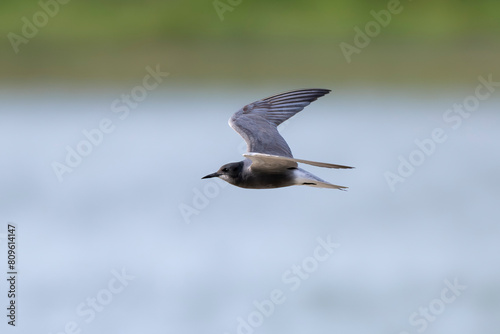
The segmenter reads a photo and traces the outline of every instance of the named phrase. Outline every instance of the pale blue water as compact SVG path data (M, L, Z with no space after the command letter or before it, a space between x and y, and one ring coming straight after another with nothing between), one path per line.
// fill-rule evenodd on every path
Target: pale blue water
M201 333L421 333L498 333L500 305L500 177L500 107L499 93L486 100L454 129L442 118L447 109L465 99L470 91L426 94L395 94L388 91L340 90L317 101L287 123L282 130L296 157L355 166L355 170L330 170L307 166L308 170L333 183L351 187L347 192L301 187L263 191L242 189L199 178L218 169L223 163L241 160L242 140L227 124L228 117L245 104L290 87L271 90L184 89L154 91L122 120L110 107L122 91L72 93L52 91L4 92L0 104L1 161L0 176L0 238L5 236L8 221L18 227L18 327L6 326L7 288L4 278L0 296L2 332L37 333ZM90 146L90 153L60 182L51 164L65 162L68 146L74 150L85 137L82 131L97 128L102 120L112 132L93 138L100 144ZM406 161L412 156L420 164L392 190L384 176L386 172L397 173L401 155ZM430 154L419 153L415 140L428 140L437 127L445 141L429 146ZM340 245L330 254L317 247L329 237ZM6 276L6 239L0 239L2 277ZM455 294L447 285L456 282L460 287ZM292 270L294 265L306 266L301 273ZM278 298L270 305L272 290ZM259 312L253 301L265 308Z

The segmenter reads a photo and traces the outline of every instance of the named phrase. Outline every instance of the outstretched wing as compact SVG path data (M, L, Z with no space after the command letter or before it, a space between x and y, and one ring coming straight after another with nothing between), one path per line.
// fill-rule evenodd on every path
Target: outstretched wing
M324 89L303 89L291 91L266 98L247 105L234 114L229 120L229 125L244 138L247 144L247 151L287 157L293 157L290 148L278 131L277 126L294 115L302 110L308 105L320 97L330 92L330 90Z
M273 171L277 171L289 168L296 168L298 164L296 163L303 163L319 167L331 168L340 169L350 169L354 167L341 165L326 163L312 161L300 159L296 159L291 157L287 157L264 154L251 152L242 155L252 161L250 169Z

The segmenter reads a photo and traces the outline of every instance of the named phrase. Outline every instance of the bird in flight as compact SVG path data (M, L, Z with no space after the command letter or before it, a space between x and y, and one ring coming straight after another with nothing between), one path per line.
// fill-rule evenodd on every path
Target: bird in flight
M354 167L318 162L294 158L287 143L277 130L277 126L299 112L312 102L330 92L326 89L302 89L287 92L265 98L247 105L234 114L229 120L229 125L244 138L247 144L247 153L242 155L246 158L242 161L225 164L216 172L205 176L201 179L217 177L233 185L244 188L257 189L264 189L285 187L295 185L305 185L315 187L345 190L347 187L332 184L323 180L309 172L298 167L298 163L308 164L312 166L340 169L350 169Z

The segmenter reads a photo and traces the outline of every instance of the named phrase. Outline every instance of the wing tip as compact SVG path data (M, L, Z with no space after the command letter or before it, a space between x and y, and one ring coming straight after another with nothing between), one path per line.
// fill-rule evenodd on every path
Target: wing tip
M316 99L325 95L331 92L333 90L322 88L301 88L303 89L298 89L282 92L263 99L262 100L266 101L290 95L291 96L303 94L311 94L311 100L307 99L311 102L315 101Z
M343 165L336 165L338 166L337 169L355 169L356 167L349 166Z

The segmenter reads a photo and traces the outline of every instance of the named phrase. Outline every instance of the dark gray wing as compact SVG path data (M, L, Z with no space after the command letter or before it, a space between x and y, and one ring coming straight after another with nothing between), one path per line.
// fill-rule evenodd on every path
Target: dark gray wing
M229 125L244 138L247 144L247 151L289 157L293 157L289 146L277 130L277 126L294 115L302 110L308 105L320 97L330 92L330 90L324 89L303 89L291 91L266 98L247 105L234 114L229 120Z

